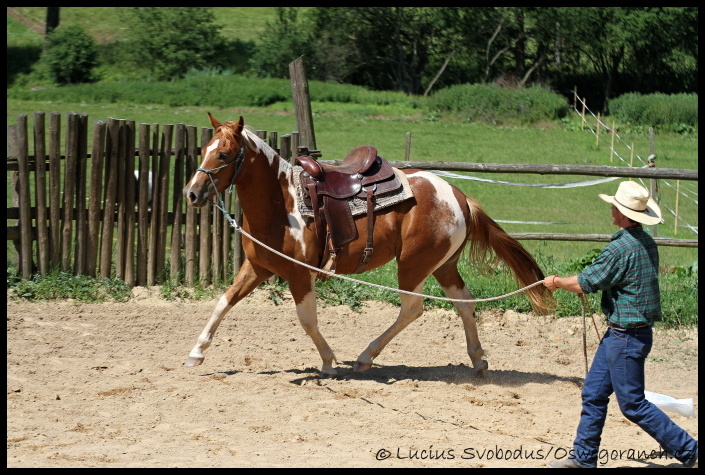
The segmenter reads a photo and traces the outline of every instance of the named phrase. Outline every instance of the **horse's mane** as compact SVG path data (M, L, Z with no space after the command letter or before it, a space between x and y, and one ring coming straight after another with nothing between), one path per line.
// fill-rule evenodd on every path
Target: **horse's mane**
M251 126L246 124L243 129L243 133L242 134L245 139L247 146L252 150L261 152L266 156L271 164L278 155L276 151L271 147L261 138L257 135ZM238 125L237 122L230 121L223 124L219 131L221 134L221 138L233 144L235 140L235 131Z

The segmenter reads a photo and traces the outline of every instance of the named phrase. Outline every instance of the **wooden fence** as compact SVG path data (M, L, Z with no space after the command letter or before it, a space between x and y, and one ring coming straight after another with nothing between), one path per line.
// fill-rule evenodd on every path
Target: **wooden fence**
M122 118L94 123L90 153L88 149L88 115L71 113L67 117L64 156L61 152L62 125L60 113L50 113L47 131L45 112L36 112L33 118L33 155L29 154L28 118L26 114L20 115L16 124L8 127L8 170L13 174L14 205L7 208L7 220L18 220L7 228L8 240L13 240L18 253L20 274L25 279L36 273L44 275L54 269L101 278L117 277L131 286L155 285L169 280L188 286L230 280L242 262L240 238L219 210L210 204L200 209L191 208L183 202L181 189L200 163L201 146L210 140L214 130L182 124L171 125L139 124ZM679 179L698 181L697 170L565 165L519 165L405 161L391 163L395 167L455 171L532 173ZM277 132L256 131L283 157L290 160L299 143L298 132L280 136ZM609 241L609 235L588 235L520 233L512 235L519 239ZM656 238L658 245L697 247L697 240ZM225 195L226 206L239 221L237 199L234 193Z
M8 127L8 153L7 170L13 172L14 204L7 209L7 220L17 220L16 226L7 227L8 240L14 241L18 253L20 274L24 279L35 273L46 274L51 268L102 278L116 276L131 286L153 285L172 279L190 286L231 279L242 260L239 238L220 211L214 213L212 203L198 210L184 205L181 190L200 163L200 147L211 139L214 130L181 124L173 125L140 124L138 128L133 121L118 119L96 122L92 134L92 151L87 150L89 128L86 114L67 114L65 156L60 153L61 117L59 113L51 113L47 132L44 112L36 112L34 116L33 133L34 155L29 154L29 137L26 114L19 116L16 125ZM278 132L269 132L269 144L285 157L290 157L291 144L297 147L297 132L281 137L281 144L277 146ZM235 194L226 194L225 199L232 214L238 215ZM259 136L266 139L267 131L257 131Z

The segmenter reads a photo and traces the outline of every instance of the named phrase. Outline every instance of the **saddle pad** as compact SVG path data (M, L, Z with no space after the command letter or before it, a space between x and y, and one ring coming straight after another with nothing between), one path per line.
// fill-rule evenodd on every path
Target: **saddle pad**
M394 172L400 180L402 186L396 190L380 195L376 196L374 211L380 210L406 200L414 196L405 173L395 168ZM297 165L293 167L293 175L296 192L298 210L304 216L313 217L313 209L305 204L303 196L303 192L300 180L300 175L304 168ZM367 206L366 199L355 196L347 201L353 216L364 214L367 212Z

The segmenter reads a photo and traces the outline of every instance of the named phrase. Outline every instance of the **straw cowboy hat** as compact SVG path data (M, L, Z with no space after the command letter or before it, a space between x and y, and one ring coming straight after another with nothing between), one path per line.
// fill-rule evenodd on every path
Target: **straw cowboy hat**
M619 184L617 192L614 196L610 196L603 194L597 194L601 199L616 206L622 214L633 220L646 225L652 225L660 223L662 220L661 210L654 200L650 197L649 193L644 187L633 181L625 181Z

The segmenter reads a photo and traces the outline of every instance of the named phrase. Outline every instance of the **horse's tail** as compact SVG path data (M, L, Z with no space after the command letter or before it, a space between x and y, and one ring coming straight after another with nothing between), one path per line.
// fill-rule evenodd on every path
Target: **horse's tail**
M509 267L516 281L523 287L533 284L545 278L544 274L534 259L522 245L505 231L492 219L486 214L479 203L474 199L467 197L467 201L471 217L469 225L469 253L471 261L481 268L485 268L489 265L502 261ZM552 293L541 283L526 290L531 303L534 310L540 313L547 313L550 309L555 307L555 300Z

